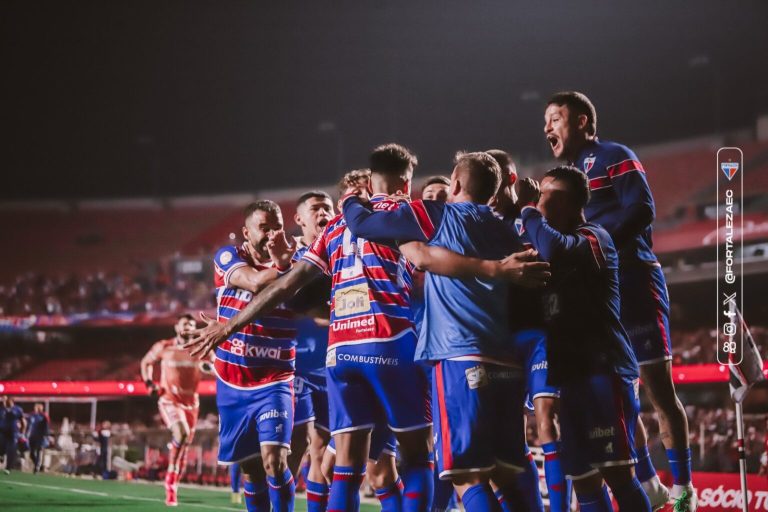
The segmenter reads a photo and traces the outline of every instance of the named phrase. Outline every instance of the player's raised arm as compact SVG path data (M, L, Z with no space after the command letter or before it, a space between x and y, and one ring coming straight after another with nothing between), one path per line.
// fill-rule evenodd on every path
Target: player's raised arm
M424 242L430 239L441 216L443 203L431 201L419 201L409 204L404 202L399 209L384 211L375 211L363 205L359 197L350 194L342 200L342 211L348 228L355 237L361 237L371 241L385 243L389 241L396 240L401 243L415 240Z
M653 221L655 217L655 206L643 166L633 152L627 148L623 148L622 152L616 157L617 163L607 166L607 172L614 190L621 204L621 208L617 213L617 221L609 232L617 249L619 249L642 233Z
M190 340L182 346L190 351L191 355L203 357L234 333L239 331L254 319L267 313L292 296L302 287L320 274L319 268L305 261L299 261L289 272L267 286L252 298L248 305L225 323L221 323L209 318L201 313L201 318L205 325L203 328L193 331Z

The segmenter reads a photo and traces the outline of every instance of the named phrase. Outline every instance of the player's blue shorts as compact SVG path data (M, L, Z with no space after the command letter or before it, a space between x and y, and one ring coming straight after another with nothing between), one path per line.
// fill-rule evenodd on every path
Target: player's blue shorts
M526 407L533 410L533 400L540 397L558 398L560 392L558 387L547 384L548 367L546 349L546 335L544 331L537 329L526 329L518 331L513 334L513 341L518 359L523 362L526 370L526 378L527 396L525 402Z
M325 376L321 377L313 375L305 375L301 376L297 375L294 381L295 403L294 426L314 421L314 426L323 430L329 431L327 389L325 385Z
M601 467L627 465L636 463L636 454L634 444L634 435L639 409L639 396L638 379L632 379L614 374L593 375L583 380L562 385L559 420L560 419L562 445L561 453L563 470L568 479L580 479L597 473Z
M665 278L661 267L635 263L620 268L621 322L628 334L637 360L640 365L670 360L672 356L669 322L669 300Z
M217 385L217 405L219 412L219 446L218 463L224 465L241 462L254 457L260 457L260 444L277 445L289 448L294 418L293 382L283 382L253 390L234 389L218 380Z
M416 341L415 335L407 335L395 341L366 343L355 345L334 346L328 349L326 368L331 432L334 434L353 430L372 429L377 422L379 411L383 409L389 428L395 432L415 430L428 427L432 424L426 375L421 366L413 360Z
M522 371L516 368L475 361L453 359L438 362L433 369L432 388L435 437L435 456L440 479L448 479L455 474L488 471L499 465L522 471L528 462L522 408L525 391L525 384Z
M397 442L394 433L390 430L382 413L381 419L373 428L371 432L371 438L368 457L370 461L376 462L382 454L386 454L390 456L395 457L397 453ZM335 454L336 452L334 439L332 437L327 449Z

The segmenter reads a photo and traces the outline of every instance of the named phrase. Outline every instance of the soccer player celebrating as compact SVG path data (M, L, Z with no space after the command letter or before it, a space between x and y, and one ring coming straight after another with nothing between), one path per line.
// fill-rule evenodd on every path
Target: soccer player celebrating
M142 359L140 364L142 377L150 393L154 396L159 396L158 407L164 423L171 430L172 438L168 466L165 479L166 505L175 507L178 503L177 496L178 482L185 469L188 448L193 438L199 411L199 400L197 389L202 373L202 363L194 359L182 348L182 344L187 341L191 332L195 327L195 320L191 315L185 314L178 317L174 328L176 337L156 342ZM154 365L160 364L159 384L154 380Z
M296 335L294 313L281 306L261 318L246 322L226 334L215 350L214 370L217 376L217 403L220 418L219 447L219 463L226 465L239 462L244 475L244 492L247 511L267 512L271 505L273 512L288 512L293 510L295 483L287 464L293 421L293 388ZM218 250L214 258L219 320L225 321L237 315L248 303L251 298L279 276L280 272L289 270L293 250L285 239L282 216L279 205L263 199L245 207L242 232L245 242L240 246L225 246ZM199 349L192 338L185 346L193 356L206 355L209 351ZM203 322L220 325L202 314Z
M397 251L352 237L341 216L337 216L289 273L262 291L236 316L226 324L209 324L192 340L200 353L209 350L250 320L271 310L322 272L332 276L331 325L326 361L331 429L336 446L336 460L328 506L329 510L352 511L359 509L359 490L369 453L370 435L378 414L384 412L390 427L397 435L403 470L404 496L402 508L405 512L427 511L432 497L432 473L430 460L432 444L431 419L427 405L428 392L424 372L413 360L416 342L409 304L410 270ZM397 204L386 199L387 194L408 193L416 158L402 146L390 144L375 149L371 156L373 200L380 209L396 208Z
M305 324L312 332L312 345L298 346L297 355L295 388L296 396L296 409L294 415L294 430L292 444L292 453L289 462L292 472L296 472L305 450L297 448L296 438L309 436L309 467L306 475L307 497L309 512L324 512L327 502L328 486L322 471L322 460L330 439L327 393L325 371L325 357L328 339L327 327L321 330L316 327L315 317L327 319L331 284L327 276L319 276L300 291L289 303L292 310L307 316L299 325L299 330ZM301 236L297 238L297 249L292 261L298 262L334 216L334 206L331 197L323 191L308 191L298 198L294 220L301 230Z
M47 445L50 432L50 422L48 416L44 411L44 407L42 403L37 403L34 407L34 412L28 416L26 434L30 448L30 454L33 464L33 473L37 473L42 470L43 457L43 450Z
M550 170L542 180L540 200L536 182L526 178L520 185L519 196L523 225L540 257L552 264L552 279L544 294L549 382L561 388L562 461L565 472L573 480L581 510L585 512L604 512L613 510L603 480L611 489L621 511L651 512L650 501L632 469L636 459L633 434L639 412L638 382L639 370L627 336L619 320L618 255L609 235L601 226L585 222L583 211L589 197L589 187L585 175L574 167L564 166Z
M676 395L671 373L671 347L669 327L669 301L664 274L652 250L651 224L655 214L654 204L642 164L630 149L620 144L598 140L596 109L586 96L577 92L561 92L550 98L545 113L545 134L555 157L569 162L587 174L591 198L585 209L586 220L605 226L618 251L621 298L621 320L626 329L639 365L643 384L659 418L662 441L666 447L674 482L671 494L679 511L694 511L697 507L697 498L691 480L691 459L687 418L683 407ZM646 432L640 422L637 429L638 462L637 473L651 499L655 509L663 507L668 498L668 491L660 483L648 454Z
M525 389L520 368L514 358L506 323L508 286L500 280L458 279L437 274L459 275L430 266L424 255L424 242L476 258L502 259L521 248L518 237L497 218L487 205L499 188L501 171L495 160L486 153L458 154L449 189L448 204L435 201L418 201L404 205L394 211L372 211L365 208L356 197L351 196L344 201L344 216L353 235L384 241L398 240L405 255L420 267L426 267L425 306L424 322L420 331L416 358L434 364L432 398L438 442L437 459L441 477L452 480L468 511L498 509L499 501L515 510L528 509L517 486L517 473L521 473L529 462L524 437L522 406ZM502 491L495 497L489 483L492 472L494 481Z
M422 187L421 194L422 200L427 200L446 201L448 196L450 180L447 176L436 175L427 178Z
M548 491L549 507L552 512L570 512L571 490L570 482L566 480L561 467L559 433L555 418L559 400L559 388L547 384L547 363L543 311L540 291L533 289L524 290L516 287L510 295L510 326L513 342L518 353L518 359L522 362L527 373L526 379L528 400L526 406L534 411L538 438L545 456L544 467L545 479ZM523 227L514 186L517 181L516 168L511 156L503 150L493 149L485 151L496 160L502 171L502 183L494 199L494 209L501 215L504 222L518 233L524 246L530 246L530 241ZM538 483L538 470L533 463L525 475L531 483Z

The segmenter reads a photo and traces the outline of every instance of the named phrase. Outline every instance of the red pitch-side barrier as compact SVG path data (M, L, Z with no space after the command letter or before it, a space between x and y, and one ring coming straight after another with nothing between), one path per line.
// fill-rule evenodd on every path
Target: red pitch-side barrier
M693 472L693 483L698 490L699 504L698 512L725 512L742 511L742 506L739 473L715 473ZM749 512L768 511L768 475L750 475L748 477L748 487L749 491L748 508Z
M35 381L0 381L0 393L15 395L53 396L140 396L146 394L146 387L142 382L120 381L79 381L67 382ZM728 370L726 366L715 364L695 365L678 366L673 369L673 378L677 384L724 383L728 381ZM215 395L215 381L207 380L200 383L197 391L202 395ZM768 363L765 364L764 372L768 377Z

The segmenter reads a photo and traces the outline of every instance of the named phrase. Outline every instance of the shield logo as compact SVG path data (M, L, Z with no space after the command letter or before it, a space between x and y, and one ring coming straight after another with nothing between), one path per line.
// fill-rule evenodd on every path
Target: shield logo
M737 162L721 162L721 169L729 182L735 176L739 169L740 164Z
M515 219L514 225L518 235L521 236L523 235L525 231L522 220L521 218L516 218L518 219Z
M597 157L591 156L590 157L584 159L584 172L587 173L590 171L594 164Z

